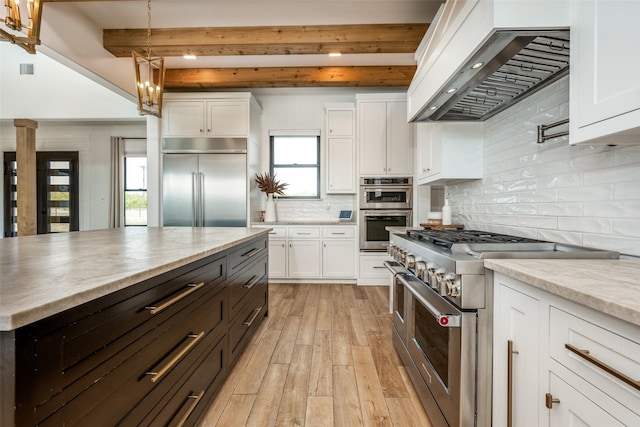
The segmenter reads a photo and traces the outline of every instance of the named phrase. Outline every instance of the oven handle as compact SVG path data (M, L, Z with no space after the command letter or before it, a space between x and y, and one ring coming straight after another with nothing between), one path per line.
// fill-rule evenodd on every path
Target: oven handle
M420 286L427 286L413 275L401 275L397 275L398 280L404 284L405 286L411 293L424 307L428 309L433 316L437 319L439 325L443 327L461 327L461 315L457 314L450 314L442 313L437 309L425 298L416 291L410 283L411 280L413 282L418 281Z

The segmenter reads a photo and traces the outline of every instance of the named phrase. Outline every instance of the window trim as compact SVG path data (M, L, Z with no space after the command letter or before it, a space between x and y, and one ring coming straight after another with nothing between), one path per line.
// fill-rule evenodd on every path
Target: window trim
M293 132L285 134L270 134L270 153L269 170L271 175L274 175L274 168L305 168L316 167L316 196L277 196L281 199L296 200L321 200L321 137L319 133L309 133L302 131L298 133ZM275 138L286 138L288 137L316 137L316 153L317 163L313 164L291 164L287 163L283 164L274 164L274 148Z

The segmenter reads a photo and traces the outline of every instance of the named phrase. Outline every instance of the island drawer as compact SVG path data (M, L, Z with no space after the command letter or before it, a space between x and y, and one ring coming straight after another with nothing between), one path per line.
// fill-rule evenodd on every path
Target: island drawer
M253 240L230 252L228 256L228 262L227 266L228 272L228 276L232 276L249 264L249 261L256 257L267 253L268 249L268 241L266 235L265 237Z
M640 335L626 336L623 332L627 324L620 321L620 328L610 329L600 326L606 322L593 323L556 307L550 306L550 356L558 362L602 391L629 408L636 408L635 412L640 414L640 370ZM598 321L602 313L594 313L588 319ZM610 327L616 319L610 318L606 320Z
M17 400L23 403L16 410L17 417L44 417L77 395L78 391L97 381L115 369L159 332L171 329L177 313L205 297L210 297L224 290L224 281L226 274L226 258L219 255L214 259L208 258L107 296L19 330L20 347L26 348L25 358L21 358L18 375L26 379L16 384ZM198 286L187 286L195 282Z
M251 293L256 286L266 283L268 279L268 265L266 257L260 257L257 261L236 275L228 279L227 285L229 300L229 320L235 318L240 310L247 301L245 297Z
M230 362L229 368L234 364L237 358L246 345L253 333L259 326L268 311L268 285L265 277L265 280L256 285L250 298L243 306L243 308L231 322L228 331L228 343Z
M176 373L183 372L203 350L208 345L220 341L226 332L227 320L224 315L225 292L214 293L208 292L196 303L175 315L174 320L152 330L130 346L126 347L105 365L98 367L46 402L36 408L36 420L40 421L43 417L50 416L40 425L90 425L96 417L104 425L115 425L122 415L130 410L134 403L165 382L174 382Z

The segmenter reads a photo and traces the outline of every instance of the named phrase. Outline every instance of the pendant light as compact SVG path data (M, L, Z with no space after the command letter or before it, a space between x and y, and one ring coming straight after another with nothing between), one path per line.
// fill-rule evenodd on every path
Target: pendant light
M41 43L39 38L41 22L41 0L28 0L26 4L26 9L28 22L24 23L22 20L23 13L21 9L19 0L4 0L5 15L0 21L5 26L6 30L0 27L0 41L8 41L21 47L31 54L35 54L35 46ZM26 37L22 30L27 30Z
M136 87L138 106L139 115L153 115L161 118L164 78L165 70L163 57L151 57L151 0L147 0L147 45L146 56L135 51L132 52L134 62L136 77Z

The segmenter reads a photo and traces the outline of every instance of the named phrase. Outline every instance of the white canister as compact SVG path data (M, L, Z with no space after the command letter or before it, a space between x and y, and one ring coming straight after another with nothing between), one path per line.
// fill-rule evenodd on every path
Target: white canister
M449 206L448 199L445 199L444 205L442 209L442 224L445 225L451 225L452 223L451 207Z

